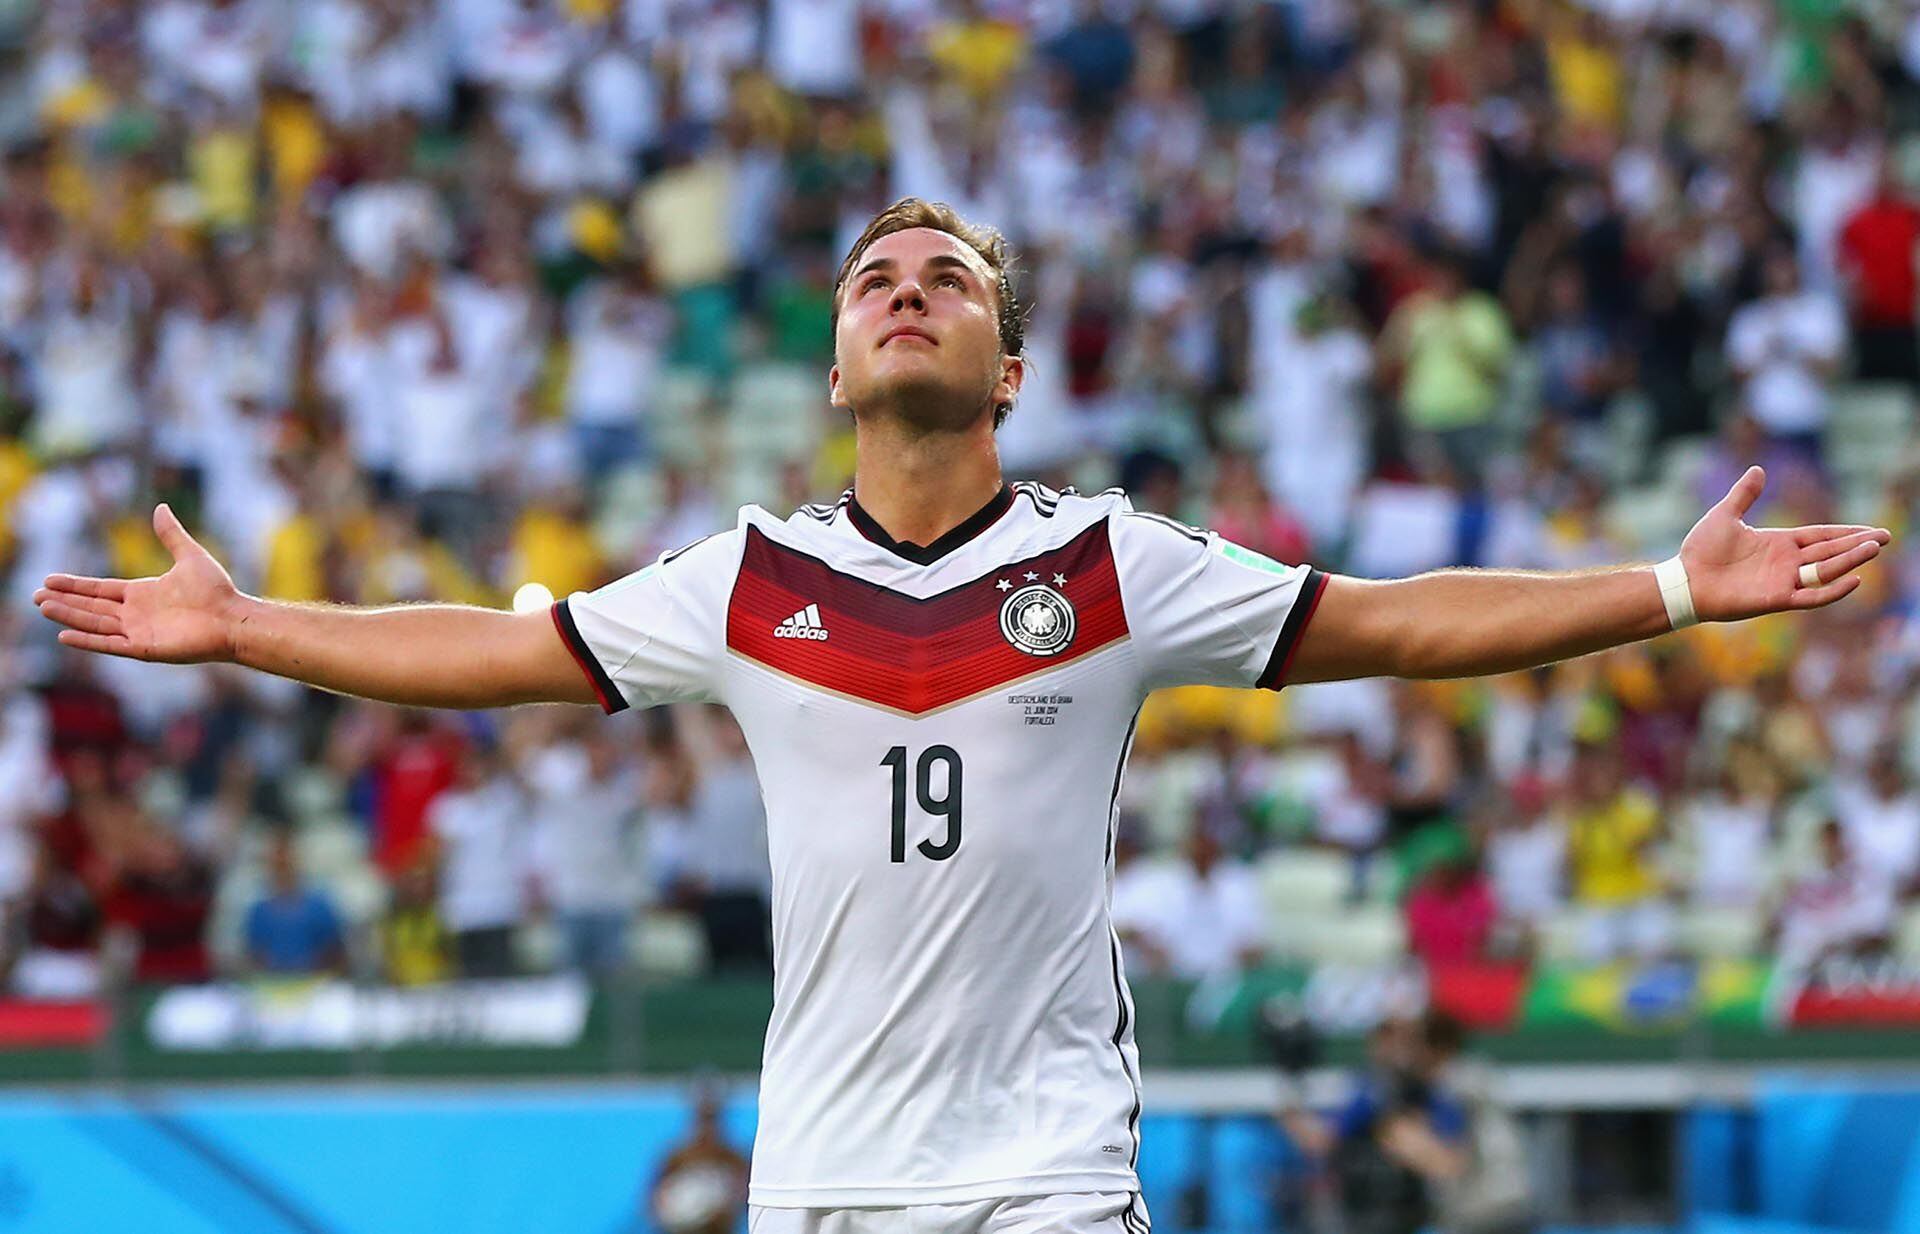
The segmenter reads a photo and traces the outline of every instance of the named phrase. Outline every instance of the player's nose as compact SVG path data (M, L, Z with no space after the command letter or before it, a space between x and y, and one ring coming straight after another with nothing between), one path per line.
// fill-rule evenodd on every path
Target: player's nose
M895 312L910 308L919 311L924 311L926 303L923 291L916 280L906 279L896 285L890 303L890 309Z

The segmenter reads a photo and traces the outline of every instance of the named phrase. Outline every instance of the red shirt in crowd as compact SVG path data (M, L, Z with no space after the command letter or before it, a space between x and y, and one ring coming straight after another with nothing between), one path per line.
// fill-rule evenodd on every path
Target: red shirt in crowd
M1405 908L1410 949L1430 968L1474 963L1483 959L1497 916L1496 904L1486 878L1477 871L1457 872L1443 869L1427 877L1409 896Z
M113 923L131 928L140 944L134 975L138 982L173 983L206 981L211 977L211 964L205 942L206 927L212 904L213 879L209 870L197 859L182 853L168 866L150 866L126 872L109 898L107 916Z
M442 731L428 730L402 733L376 766L377 801L374 818L374 857L381 869L390 875L401 874L419 858L427 834L426 813L433 800L455 781L459 752L457 742Z
M1845 225L1839 238L1840 259L1854 286L1853 317L1857 324L1869 327L1914 327L1915 301L1920 285L1915 266L1915 251L1920 242L1920 207L1894 196L1880 195L1856 212Z

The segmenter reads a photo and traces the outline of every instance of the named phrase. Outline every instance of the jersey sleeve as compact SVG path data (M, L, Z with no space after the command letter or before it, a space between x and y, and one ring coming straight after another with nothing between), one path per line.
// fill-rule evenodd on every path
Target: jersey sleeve
M1114 516L1110 528L1131 637L1143 664L1145 688L1192 684L1278 689L1301 636L1324 589L1327 575L1313 567L1282 564L1218 536L1154 514L1128 512Z
M653 564L593 591L579 591L554 603L551 611L559 634L589 680L604 711L610 714L631 707L686 701L709 701L714 697L725 627L726 607L740 555L741 534L729 530L665 554Z

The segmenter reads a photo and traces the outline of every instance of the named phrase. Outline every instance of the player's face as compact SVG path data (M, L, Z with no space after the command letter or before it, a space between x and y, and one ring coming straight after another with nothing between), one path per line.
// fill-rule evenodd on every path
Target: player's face
M1019 359L1002 357L999 340L997 284L983 259L959 239L934 229L914 228L884 236L865 251L843 291L835 340L836 362L829 374L832 403L861 415L890 414L928 429L957 429L992 414L993 405L1012 401L1021 376Z

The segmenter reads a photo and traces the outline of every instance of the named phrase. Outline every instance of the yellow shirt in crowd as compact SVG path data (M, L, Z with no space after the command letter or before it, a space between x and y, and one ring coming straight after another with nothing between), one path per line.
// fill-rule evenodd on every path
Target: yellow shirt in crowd
M521 517L513 533L514 582L531 581L546 585L556 596L567 596L578 590L590 590L601 583L605 561L589 526L555 511L536 507L528 509Z
M1409 424L1416 429L1435 431L1485 424L1498 403L1513 341L1504 312L1490 295L1470 291L1449 302L1424 293L1403 305L1389 322L1388 332L1399 340L1406 360L1401 404Z
M1575 37L1550 39L1547 54L1552 85L1565 113L1577 121L1610 131L1618 130L1623 109L1624 81L1620 62L1613 50L1603 44Z
M1660 881L1650 848L1659 828L1659 808L1651 795L1628 789L1604 804L1575 812L1570 819L1569 841L1575 898L1586 904L1600 906L1624 904L1651 896L1660 890Z

